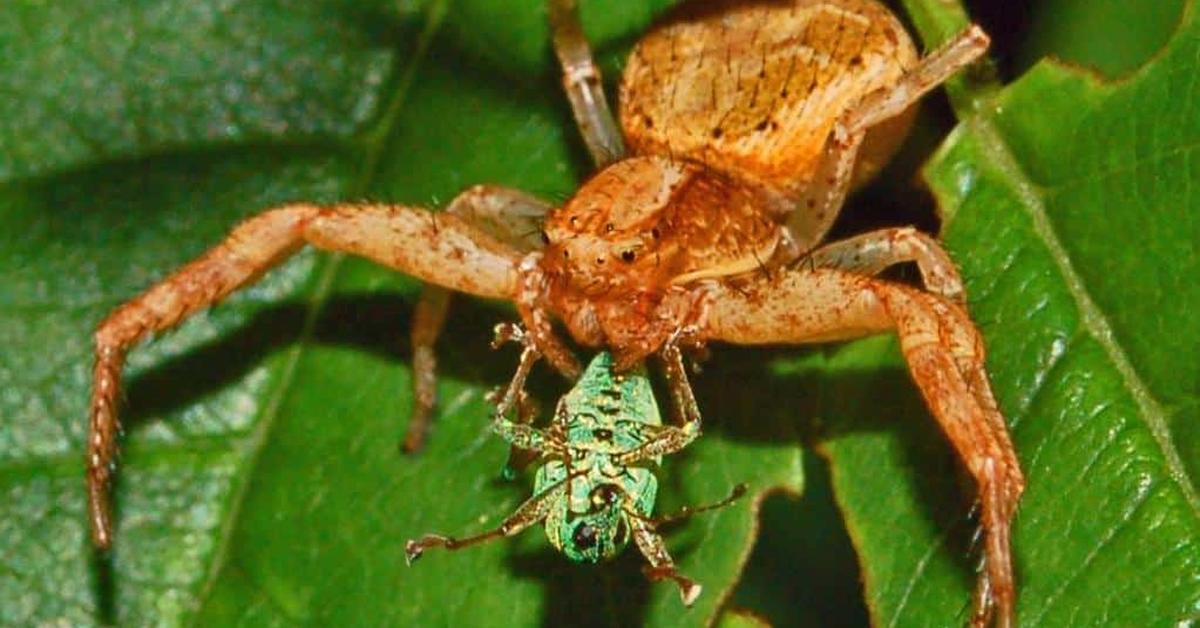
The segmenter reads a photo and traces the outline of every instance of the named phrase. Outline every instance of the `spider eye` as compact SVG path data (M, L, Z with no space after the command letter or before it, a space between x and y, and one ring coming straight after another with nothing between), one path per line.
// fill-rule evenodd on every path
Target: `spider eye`
M621 252L620 256L623 261L627 263L631 263L636 260L636 255L635 251L631 249L628 249Z

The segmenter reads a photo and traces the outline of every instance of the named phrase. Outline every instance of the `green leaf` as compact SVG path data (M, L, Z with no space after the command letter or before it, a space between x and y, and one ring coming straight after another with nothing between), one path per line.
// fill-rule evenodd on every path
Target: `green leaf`
M240 2L48 3L16 0L0 9L0 282L0 624L420 623L704 623L712 620L747 556L757 500L769 486L800 490L797 426L815 430L862 566L868 602L877 624L944 625L962 621L973 575L967 554L969 498L956 460L919 400L890 339L878 338L828 350L719 350L696 383L707 421L704 439L670 461L663 475L662 510L723 498L732 484L748 480L756 497L674 529L667 540L685 571L707 585L697 609L683 610L671 586L645 584L635 552L602 569L571 565L554 555L538 532L456 553L431 553L413 568L403 566L403 541L424 532L468 533L497 523L528 494L529 482L499 482L505 447L487 432L483 392L508 380L516 355L486 350L491 325L513 317L505 307L459 299L440 347L442 406L428 452L413 460L397 454L410 403L406 333L417 285L363 262L305 251L259 284L131 353L117 544L111 561L97 560L86 545L81 456L90 372L90 331L106 312L214 243L239 219L282 201L369 199L440 205L469 184L491 181L562 199L589 170L556 82L540 0ZM946 235L968 281L972 310L989 340L991 370L1031 484L1015 529L1021 617L1049 624L1173 624L1200 613L1196 479L1198 464L1196 222L1190 216L1196 123L1194 8L1166 52L1125 80L1110 85L1046 64L1005 90L956 81L952 101L969 118L928 172L939 202L952 217ZM1116 72L1134 71L1170 32L1169 8L1155 7L1155 31L1102 18L1103 33L1140 33L1137 60L1101 47L1099 62L1086 56L1094 32L1037 22L1026 56L1050 50ZM610 78L628 46L665 2L585 2L585 19ZM964 12L941 0L910 0L912 21L933 41L960 27ZM757 552L778 557L758 579L793 578L789 565L827 560L776 533ZM820 538L825 529L804 500L795 538ZM547 407L564 386L543 372L535 388ZM777 588L791 604L804 581Z
M1049 0L1032 6L1031 27L1019 52L1021 60L1028 65L1047 55L1054 55L1072 63L1080 64L1114 78L1137 70L1162 48L1179 27L1187 1L1181 0L1160 0L1156 2L1131 3L1118 0Z
M548 622L591 618L601 623L701 624L714 616L749 553L757 506L766 490L800 491L800 452L788 421L757 424L751 414L730 409L758 405L732 382L703 391L709 417L702 442L670 460L662 475L661 511L721 499L738 482L749 482L753 497L672 529L666 540L684 571L707 586L695 609L684 610L672 585L646 583L633 550L610 568L577 567L556 556L539 532L457 553L432 552L411 569L403 564L404 541L427 532L465 533L496 525L529 494L529 483L499 481L507 447L488 432L484 392L507 381L517 356L487 349L492 324L514 318L510 308L459 299L440 347L442 405L428 450L412 459L397 451L410 406L407 329L417 288L416 282L362 262L307 251L229 301L130 353L125 449L118 489L116 549L109 560L91 554L84 519L82 451L90 377L90 331L108 311L213 244L239 219L280 202L370 199L439 205L470 184L490 181L561 199L589 170L557 83L540 0L407 3L164 2L105 2L61 8L21 0L0 7L0 87L13 96L0 102L0 383L0 624L275 624L299 622L415 625ZM644 29L657 7L626 1L595 20L605 58L613 57ZM546 408L566 386L543 372L536 386Z
M971 312L989 341L989 369L1029 482L1014 530L1021 621L1028 625L1189 625L1200 616L1200 430L1195 429L1200 413L1200 291L1194 278L1199 271L1195 150L1200 138L1200 96L1195 79L1200 36L1194 4L1189 3L1178 31L1159 55L1122 81L1112 83L1045 61L1002 91L988 85L969 87L955 100L966 119L925 171L946 217L945 237L967 280ZM853 344L824 361L810 360L800 367L813 380L844 379L822 390L831 425L824 447L831 459L835 490L862 561L867 598L876 622L882 625L947 625L964 621L973 575L967 554L969 486L914 394L898 389L906 378L891 340ZM895 365L892 374L864 369L881 361ZM867 400L851 392L865 385L880 391Z

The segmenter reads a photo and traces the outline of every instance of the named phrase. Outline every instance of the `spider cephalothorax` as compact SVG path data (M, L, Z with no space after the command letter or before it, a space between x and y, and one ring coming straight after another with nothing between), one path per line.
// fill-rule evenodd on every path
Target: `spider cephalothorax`
M679 288L705 279L754 271L772 258L785 232L781 224L787 214L773 211L769 191L692 163L656 157L637 157L613 163L587 182L566 205L548 214L544 229L547 245L539 257L536 272L545 273L547 290L538 298L562 316L574 338L591 346L614 346L622 368L637 362L658 348L694 312L696 297ZM571 316L575 312L588 312L588 317Z

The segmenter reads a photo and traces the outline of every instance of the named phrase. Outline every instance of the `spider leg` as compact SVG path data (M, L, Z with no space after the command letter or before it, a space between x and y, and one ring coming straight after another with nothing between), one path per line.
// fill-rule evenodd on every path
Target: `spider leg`
M822 239L832 225L855 178L859 150L871 129L905 112L925 94L945 81L956 72L982 55L989 43L987 35L977 25L972 25L923 59L892 86L870 93L837 120L827 139L822 159L812 179L799 195L797 208L789 215L787 225L793 240L790 253L794 258L813 249Z
M844 119L848 131L855 133L867 129L901 113L934 88L941 84L958 71L983 55L990 43L990 39L980 26L972 24L924 58L892 87L868 94L857 107L853 108Z
M496 528L483 533L460 539L437 534L427 534L416 540L408 540L405 545L406 560L410 565L416 560L430 547L443 547L449 550L459 549L494 539L514 536L544 519L554 504L563 499L567 485L564 481L543 492L528 499Z
M481 185L470 188L456 197L443 213L458 216L483 231L523 253L541 248L541 223L551 205L521 191L502 187ZM413 408L408 430L402 445L403 452L414 453L422 448L429 429L429 424L436 402L436 359L434 345L443 327L451 298L450 290L434 284L425 284L415 309L411 329L411 342L413 354Z
M412 385L413 403L409 425L401 446L403 452L412 454L421 450L428 435L430 419L437 403L437 364L434 345L443 328L451 297L450 291L435 285L424 285L414 310L410 333L412 352Z
M1015 452L985 373L983 341L961 305L934 294L836 269L793 269L732 287L723 285L715 294L702 336L741 344L808 343L847 339L894 330L913 378L932 413L977 484L986 564L978 582L974 615L975 625L984 625L995 615L997 625L1008 626L1015 622L1013 578L1009 526L1025 484Z
M519 289L515 299L518 313L525 327L521 341L532 347L568 380L573 381L579 377L582 372L581 366L571 351L555 333L550 315L543 305L547 299L548 279L539 267L542 252L534 252L527 255L521 262L518 269L521 276Z
M94 376L87 447L87 480L92 539L97 548L108 548L111 543L111 518L109 489L117 448L119 425L117 410L122 366L128 349L154 332L169 329L195 313L222 300L232 292L252 282L307 244L329 250L355 254L442 286L488 298L512 299L519 285L518 252L454 215L437 215L421 209L390 205L347 204L324 207L299 203L266 211L237 226L220 244L112 312L96 329Z
M553 37L554 48L563 72L562 80L578 126L596 166L602 167L625 156L625 148L621 133L613 118L604 93L601 74L593 59L590 46L580 24L576 0L549 0L548 6Z
M835 268L865 275L876 275L891 266L905 262L916 262L926 289L931 292L958 302L964 299L962 282L957 269L947 253L935 239L911 227L897 227L877 230L828 244L817 249L800 261L801 265Z

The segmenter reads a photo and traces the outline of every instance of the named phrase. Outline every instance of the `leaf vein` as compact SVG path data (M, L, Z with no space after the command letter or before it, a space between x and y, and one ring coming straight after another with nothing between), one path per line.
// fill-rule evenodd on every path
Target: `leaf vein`
M917 563L909 578L893 615L888 624L889 628L894 628L898 623L913 591L931 562L934 555L946 542L952 530L951 526L946 526L934 539Z
M230 562L232 533L246 499L251 477L287 395L296 376L305 344L312 339L324 304L332 293L336 277L344 259L344 255L330 255L313 292L298 343L290 352L277 388L269 400L256 426L244 446L246 463L236 481L228 511L218 527L218 546L198 596L199 603L195 608L201 608L212 593L223 571ZM379 161L395 117L399 115L414 78L441 23L449 0L439 0L428 8L426 24L419 38L412 58L405 68L395 88L393 97L377 124L375 131L364 136L366 156L360 178L353 182L352 195L363 193L378 173ZM187 623L194 625L199 616L194 614Z
M1120 345L1116 342L1112 325L1091 297L1081 277L1075 270L1068 254L1049 219L1044 202L1004 141L992 120L979 116L968 123L986 147L999 171L1009 180L1020 200L1020 204L1032 221L1035 233L1047 248L1060 274L1080 313L1083 329L1097 341L1117 371L1138 408L1139 413L1163 455L1167 471L1191 507L1193 515L1200 519L1200 499L1188 476L1180 455L1172 442L1166 414L1159 402L1154 398Z
M1062 580L1061 585L1044 598L1044 603L1036 617L1031 620L1028 625L1041 625L1044 617L1063 596L1064 592L1082 575L1086 572L1104 548L1111 544L1121 530L1129 526L1138 510L1148 501L1151 493L1150 486L1146 484L1139 492L1136 500L1131 503L1129 507L1122 512L1120 520L1114 525L1110 527L1106 534L1099 540L1072 573Z

